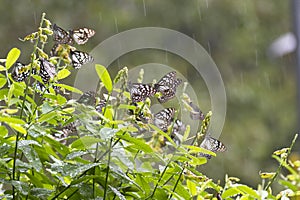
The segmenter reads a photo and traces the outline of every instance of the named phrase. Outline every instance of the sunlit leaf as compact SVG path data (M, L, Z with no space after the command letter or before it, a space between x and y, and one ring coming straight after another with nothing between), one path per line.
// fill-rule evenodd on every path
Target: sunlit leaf
M136 148L143 151L147 153L153 152L152 148L147 144L143 140L134 138L128 135L118 135L117 137L123 140L128 142L129 143L134 144Z
M0 78L0 88L1 88L7 83L7 79L5 78Z
M8 132L8 131L5 126L0 126L0 137L3 137L7 136Z
M55 85L63 88L69 91L80 94L83 94L83 92L76 88L65 84L55 84Z
M259 176L260 174L261 178L266 179L270 179L274 177L276 173L272 172L271 173L269 172L259 172Z
M15 48L14 48L12 49L11 49L7 56L6 62L5 65L7 70L17 61L20 55L21 51L19 49Z
M26 129L19 125L20 124L8 123L9 126L15 130L23 134L26 134L27 133Z
M71 73L68 69L63 69L59 71L57 75L57 79L60 80L65 78L69 76Z
M4 113L10 114L14 114L18 112L18 109L2 109L1 112Z
M22 124L22 125L26 123L21 119L12 117L0 117L0 121L8 123L18 124Z
M43 123L42 122L48 121L56 117L57 115L58 114L54 111L52 112L51 112L44 114L39 118L37 122Z
M0 65L0 71L5 71L6 69L4 66Z
M103 66L99 64L96 64L95 67L97 73L100 79L109 93L112 92L112 81L108 72L106 68Z

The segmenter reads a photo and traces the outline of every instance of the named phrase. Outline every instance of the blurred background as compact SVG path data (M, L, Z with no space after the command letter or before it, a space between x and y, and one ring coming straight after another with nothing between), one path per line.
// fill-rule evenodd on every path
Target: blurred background
M189 1L173 0L158 1L144 0L77 1L43 0L25 0L21 1L13 0L8 1L0 0L0 25L1 29L0 36L1 45L0 57L5 58L9 50L13 47L21 48L22 54L20 60L26 63L30 62L28 56L32 50L32 44L22 42L18 39L36 30L40 21L41 13L46 11L46 18L66 29L81 27L89 27L96 30L96 34L81 50L90 51L102 41L119 32L134 28L151 26L168 28L184 33L199 42L207 51L218 66L226 88L227 102L227 114L224 128L220 140L227 145L228 151L210 160L208 164L200 169L215 180L224 180L225 174L241 178L242 182L255 187L260 183L259 171L276 170L277 164L271 157L272 152L277 149L288 146L297 130L297 83L295 57L295 53L289 53L279 57L271 56L269 49L270 45L280 36L293 30L291 5L289 1L271 0L239 0L235 1L227 0L220 1L214 0L193 0ZM113 73L123 66L133 66L149 62L155 62L173 66L181 72L184 76L188 77L194 73L188 63L174 55L169 55L167 60L165 53L146 50L131 53L122 57L110 66ZM199 85L199 93L198 100L203 110L207 112L210 108L209 96L205 85L200 76L194 80L190 80L192 85ZM299 141L294 150L299 150Z

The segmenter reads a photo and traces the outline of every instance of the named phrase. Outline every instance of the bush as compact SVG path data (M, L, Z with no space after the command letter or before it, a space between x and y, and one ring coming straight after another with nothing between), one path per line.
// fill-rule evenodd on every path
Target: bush
M203 146L203 139L210 121L211 112L207 113L202 122L201 128L195 137L190 136L189 125L186 126L182 134L175 133L176 119L169 120L167 126L163 128L151 118L152 114L150 110L151 100L147 98L133 103L133 93L127 91L128 79L128 68L123 68L113 80L104 66L96 64L95 69L101 81L98 92L83 92L69 85L58 82L69 76L74 68L79 68L81 60L74 60L73 56L80 56L90 61L91 57L87 54L74 49L70 44L69 40L64 44L59 43L54 49L51 56L43 50L53 32L50 21L43 14L38 31L25 37L23 41L32 41L34 45L29 64L25 65L17 61L20 55L20 50L13 48L8 54L6 59L2 59L5 63L0 69L3 73L0 77L1 122L0 131L1 144L0 153L0 175L1 191L0 196L7 199L194 199L225 199L229 198L246 199L272 199L294 197L299 197L300 179L300 160L290 161L288 157L296 140L297 134L290 147L276 151L273 156L279 163L278 171L272 173L261 173L262 183L255 189L239 183L239 178L225 176L225 186L217 183L197 170L197 167L206 163L208 158L215 156L214 149ZM271 187L275 180L285 187L279 194L273 196ZM182 98L188 112L192 110L187 94L183 94ZM69 92L83 94L78 101L69 98ZM288 169L288 174L279 178L282 168ZM164 92L153 95L161 99ZM148 132L152 133L149 138L144 137ZM71 32L61 32L69 37ZM219 141L214 140L219 145L223 145ZM104 95L101 99L98 94ZM190 139L194 141L187 144Z

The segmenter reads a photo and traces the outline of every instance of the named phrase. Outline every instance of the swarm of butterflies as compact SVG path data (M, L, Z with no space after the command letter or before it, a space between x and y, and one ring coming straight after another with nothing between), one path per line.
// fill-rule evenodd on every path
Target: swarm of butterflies
M130 95L130 103L136 106L137 110L129 110L127 114L135 116L135 122L139 122L143 124L153 124L165 133L169 133L171 138L178 143L180 138L179 135L184 132L186 127L182 121L176 118L176 109L172 107L165 108L156 113L152 113L146 109L145 102L147 98L157 97L158 102L163 103L167 102L175 97L177 87L182 83L182 79L176 78L176 72L173 71L168 73L164 76L155 84L133 83L129 83L127 89ZM105 106L107 105L108 101L106 98L102 99L96 104L95 92L90 91L83 94L76 102L95 107L96 111L103 114ZM227 149L223 143L207 134L199 145L199 146L205 149L215 152L223 152ZM201 121L205 119L205 116L198 106L189 100L188 103L191 109L189 110L191 119ZM62 132L65 138L66 137L76 130L76 126L78 126L78 122L74 122L62 128ZM200 156L210 159L212 155L201 153ZM140 131L141 134L146 129L140 129L140 125L135 125Z
M70 45L76 44L81 45L86 43L95 33L95 31L91 29L87 28L82 28L66 31L60 27L54 24L52 26L54 46L51 50L50 55L53 57L62 58L67 64L69 63L73 68L78 69L83 65L93 61L94 60L92 56L85 52L77 50L76 48ZM35 66L31 66L31 64L26 65L20 62L16 62L13 68L12 77L15 81L20 82L26 79L32 74L40 76L43 82L37 82L35 87L41 91L44 91L47 85L56 76L59 69L54 63L47 58L40 56ZM59 87L53 86L54 89L59 89Z
M172 107L165 108L156 113L147 112L144 107L146 99L156 97L159 103L163 104L175 97L177 87L182 83L182 79L176 77L176 72L172 71L163 76L158 82L153 84L135 83L129 83L127 88L130 95L130 100L132 105L136 106L137 110L129 110L129 114L134 116L136 121L146 124L150 123L154 125L162 131L170 134L171 139L178 141L180 133L185 132L185 126L182 121L176 118L176 109ZM91 37L95 35L95 31L88 28L80 28L67 31L53 23L52 27L54 44L50 53L51 58L56 58L60 61L63 60L66 64L65 66L71 65L73 68L78 69L84 65L94 60L92 56L85 52L78 50L71 45L84 45ZM58 83L55 79L59 69L55 62L46 56L39 56L38 60L32 65L30 64L26 65L20 62L16 62L11 73L13 80L19 82L24 81L32 74L41 77L41 82L36 82L34 87L41 91L47 91L50 86L57 92L60 88L54 84ZM94 106L96 111L100 113L105 112L105 108L107 104L108 99L100 99L96 105L96 93L91 91L83 94L77 102L88 105ZM208 150L215 152L222 152L227 149L220 141L208 135L207 134L199 146ZM77 128L81 122L75 121L61 128L60 135L55 133L55 137L63 140L73 133L77 132ZM190 108L190 117L194 120L204 120L205 116L197 106L190 101L189 104ZM208 158L212 158L209 154L203 154L198 155ZM142 108L137 105L142 103ZM50 85L49 83L55 83Z

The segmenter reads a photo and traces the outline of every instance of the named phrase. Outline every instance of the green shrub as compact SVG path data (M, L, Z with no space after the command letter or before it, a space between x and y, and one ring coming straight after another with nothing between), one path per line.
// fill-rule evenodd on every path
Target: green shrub
M57 82L71 75L70 69L72 63L69 53L72 47L67 44L62 46L60 50L60 56L50 56L44 51L44 47L52 36L51 22L43 14L38 31L25 37L23 41L32 41L34 45L30 63L21 67L17 74L14 70L18 67L17 61L20 55L20 50L13 48L8 54L6 59L2 59L5 63L0 69L4 73L0 75L0 99L1 103L0 120L0 197L7 199L213 199L229 198L238 199L274 199L288 197L300 198L300 161L289 161L288 157L298 135L296 135L290 147L274 152L273 156L279 163L278 171L271 173L261 173L262 183L255 189L239 183L239 179L226 176L224 186L218 184L197 170L197 167L206 163L207 159L201 155L216 154L198 146L208 127L211 111L206 115L201 127L192 144L188 145L184 142L191 139L188 126L183 134L181 143L176 143L170 134L172 127L164 132L157 127L150 123L144 123L138 118L141 111L146 116L151 114L149 110L151 103L150 99L136 104L130 104L130 93L126 91L127 79L127 68L121 69L113 81L104 66L96 64L95 69L101 81L97 94L107 92L107 98L105 102L93 93L85 93L78 101L68 98L68 92L83 93L70 85ZM57 73L46 78L36 73L41 70L43 58L56 66ZM274 181L278 181L284 188L278 195L272 194L271 186ZM138 134L141 129L152 132L151 138L145 139L143 134ZM286 168L289 174L279 177L282 168ZM21 77L22 81L16 82L15 76ZM113 93L115 100L109 100ZM101 106L100 112L95 105ZM134 114L127 114L129 109Z

